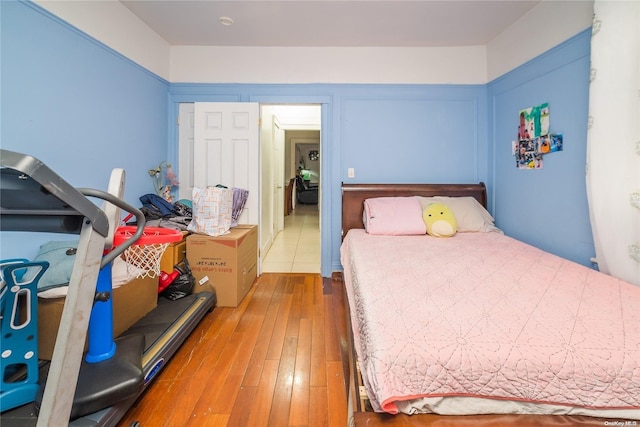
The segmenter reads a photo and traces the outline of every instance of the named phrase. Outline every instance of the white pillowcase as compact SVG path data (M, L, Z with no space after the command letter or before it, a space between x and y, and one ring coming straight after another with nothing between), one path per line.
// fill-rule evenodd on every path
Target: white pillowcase
M453 212L457 222L458 228L457 232L490 232L494 231L501 232L494 224L494 219L491 215L475 198L470 196L460 197L438 196L429 197L415 196L418 200L423 210L431 203L442 203L448 206Z

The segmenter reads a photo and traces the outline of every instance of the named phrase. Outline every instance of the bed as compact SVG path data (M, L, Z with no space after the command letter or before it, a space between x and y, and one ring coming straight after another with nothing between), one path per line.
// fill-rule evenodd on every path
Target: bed
M409 415L417 420L421 414L453 415L506 414L529 417L533 414L563 425L582 423L601 425L637 425L640 418L640 288L512 239L494 227L486 208L487 195L484 184L342 184L342 238L341 254L349 324L352 334L350 403L355 413L368 412ZM421 210L435 201L455 206L460 214L458 203L482 206L483 227L466 229L469 217L464 216L454 237L440 238L424 234L399 235L375 234L364 229L370 213L365 210L365 201L391 197L393 201L418 198Z

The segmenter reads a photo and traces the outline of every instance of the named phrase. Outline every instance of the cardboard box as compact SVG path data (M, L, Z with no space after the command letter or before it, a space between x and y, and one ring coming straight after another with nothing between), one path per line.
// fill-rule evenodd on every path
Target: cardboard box
M257 225L239 225L230 229L230 233L215 237L199 234L192 234L187 237L187 258L196 281L194 292L197 292L214 289L217 297L217 305L223 307L236 307L248 292L257 275L257 240L258 230Z
M113 294L114 338L120 335L157 306L157 300L158 278L147 278L135 279L114 289ZM64 298L38 298L38 350L40 359L51 360L64 304Z
M180 263L186 256L186 237L188 234L188 232L182 231L183 237L181 241L177 242L170 243L166 249L160 261L160 270L165 272L170 273L174 271L174 266Z

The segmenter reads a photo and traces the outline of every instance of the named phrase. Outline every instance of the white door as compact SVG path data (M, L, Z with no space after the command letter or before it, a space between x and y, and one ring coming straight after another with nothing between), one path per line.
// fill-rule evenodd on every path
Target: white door
M178 146L178 179L179 183L178 190L178 198L190 200L192 197L192 191L194 184L194 177L193 173L194 157L193 153L194 141L194 103L181 103L179 107Z
M259 105L255 103L194 103L194 114L193 165L193 185L200 187L223 185L229 188L237 187L248 190L249 194L244 210L238 222L244 224L259 224Z
M284 175L284 150L285 138L284 131L280 126L278 121L274 116L273 125L273 169L274 199L273 219L274 237L279 232L284 229L284 193L286 185Z

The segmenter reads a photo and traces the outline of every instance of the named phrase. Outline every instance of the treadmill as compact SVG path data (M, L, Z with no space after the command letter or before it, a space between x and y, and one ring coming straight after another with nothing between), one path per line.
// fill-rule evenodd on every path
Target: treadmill
M0 414L0 423L3 427L14 426L115 426L144 391L206 314L213 310L217 302L215 292L195 293L174 301L160 297L156 308L142 318L115 340L115 355L107 360L91 364L84 360L84 348L92 310L97 297L96 286L101 269L130 246L143 233L144 215L137 209L129 205L121 199L124 182L124 170L114 170L107 193L99 190L74 188L40 161L32 156L0 149L0 230L79 234L78 248L51 361L38 361L38 389L34 401L10 408ZM121 208L136 215L138 230L133 237L104 256L104 249L110 245L116 222L112 218L119 218ZM103 199L106 203L101 209L87 197Z

